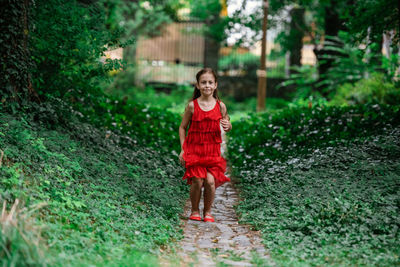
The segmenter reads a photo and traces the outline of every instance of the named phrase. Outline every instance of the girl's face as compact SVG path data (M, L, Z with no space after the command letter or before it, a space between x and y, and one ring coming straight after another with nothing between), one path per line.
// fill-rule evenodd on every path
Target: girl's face
M200 91L203 96L212 96L214 92L217 87L217 84L213 75L214 74L209 73L205 73L201 75L198 82L196 86Z

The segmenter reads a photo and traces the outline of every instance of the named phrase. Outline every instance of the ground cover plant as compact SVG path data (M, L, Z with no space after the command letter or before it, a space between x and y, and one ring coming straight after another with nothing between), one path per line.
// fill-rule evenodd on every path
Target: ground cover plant
M230 157L234 164L240 163L244 155L252 159L263 158L266 156L271 159L280 158L288 158L292 155L310 153L315 148L327 146L341 145L356 137L368 136L384 132L396 125L400 125L400 116L399 107L395 106L372 104L367 105L340 107L332 106L328 107L324 106L316 106L312 108L303 107L282 109L273 113L268 112L259 114L249 115L236 123L229 141L233 148Z
M48 204L39 209L35 223L42 226L42 236L46 244L46 258L32 256L33 264L40 265L46 263L63 266L86 266L95 262L100 266L118 266L126 264L154 266L157 262L156 258L150 254L180 238L179 219L186 198L187 188L179 179L183 174L178 162L163 150L155 148L163 144L145 145L145 141L149 136L136 140L134 135L121 134L127 130L118 128L118 121L110 120L124 114L114 112L101 128L89 123L85 123L65 111L66 119L59 115L61 105L51 108L46 104L40 109L31 109L29 113L21 113L17 115L5 112L0 112L0 148L2 152L0 175L0 199L8 201L7 209L17 198L29 208L41 202ZM19 247L26 246L16 235L2 236L2 248L0 252L3 264L8 261L5 255L20 251ZM158 111L143 111L140 105L130 112L138 118L146 118ZM113 129L107 128L108 124L117 123ZM130 129L135 132L135 125L131 124ZM159 131L154 130L153 137Z
M310 109L291 109L272 115L251 116L233 125L228 149L231 159L233 173L237 178L242 200L237 208L242 222L249 223L262 232L264 242L278 266L392 266L400 264L400 237L398 229L400 224L400 140L400 128L398 107L368 104L364 106L342 108L334 107L317 107Z

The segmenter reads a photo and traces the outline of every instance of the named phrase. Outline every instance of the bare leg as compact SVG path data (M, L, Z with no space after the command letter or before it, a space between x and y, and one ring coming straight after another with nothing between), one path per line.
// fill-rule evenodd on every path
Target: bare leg
M199 213L199 206L201 195L201 190L205 179L201 178L192 178L192 182L190 190L190 196L192 207L191 209L192 213Z
M211 214L211 207L213 203L215 196L215 181L214 177L211 173L207 172L207 176L204 182L205 182L204 187L204 216L208 214Z

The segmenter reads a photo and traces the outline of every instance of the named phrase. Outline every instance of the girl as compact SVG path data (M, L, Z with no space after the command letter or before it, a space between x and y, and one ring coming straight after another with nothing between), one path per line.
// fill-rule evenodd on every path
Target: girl
M186 107L181 124L179 128L179 134L181 146L181 152L179 156L180 162L186 169L183 180L187 179L187 183L191 185L190 192L190 196L192 207L189 219L201 221L199 206L202 186L204 189L204 209L203 214L205 222L213 222L215 221L211 213L211 207L214 200L215 192L215 188L230 180L229 178L224 175L226 168L226 161L221 155L220 145L222 141L221 136L221 126L226 133L232 128L225 104L221 102L218 96L217 85L217 77L214 71L209 68L204 68L197 73L196 78L197 82L195 86L192 99ZM188 134L186 137L186 130L190 122Z

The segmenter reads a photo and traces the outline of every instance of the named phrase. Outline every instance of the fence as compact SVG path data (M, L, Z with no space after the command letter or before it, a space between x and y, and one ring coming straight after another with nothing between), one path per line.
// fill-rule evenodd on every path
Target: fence
M161 35L153 38L143 39L139 39L136 51L136 55L138 66L137 76L136 77L137 81L147 82L148 81L164 83L192 83L196 73L199 69L203 67L204 57L204 38L202 34L202 29L203 23L199 22L176 22L165 26Z

